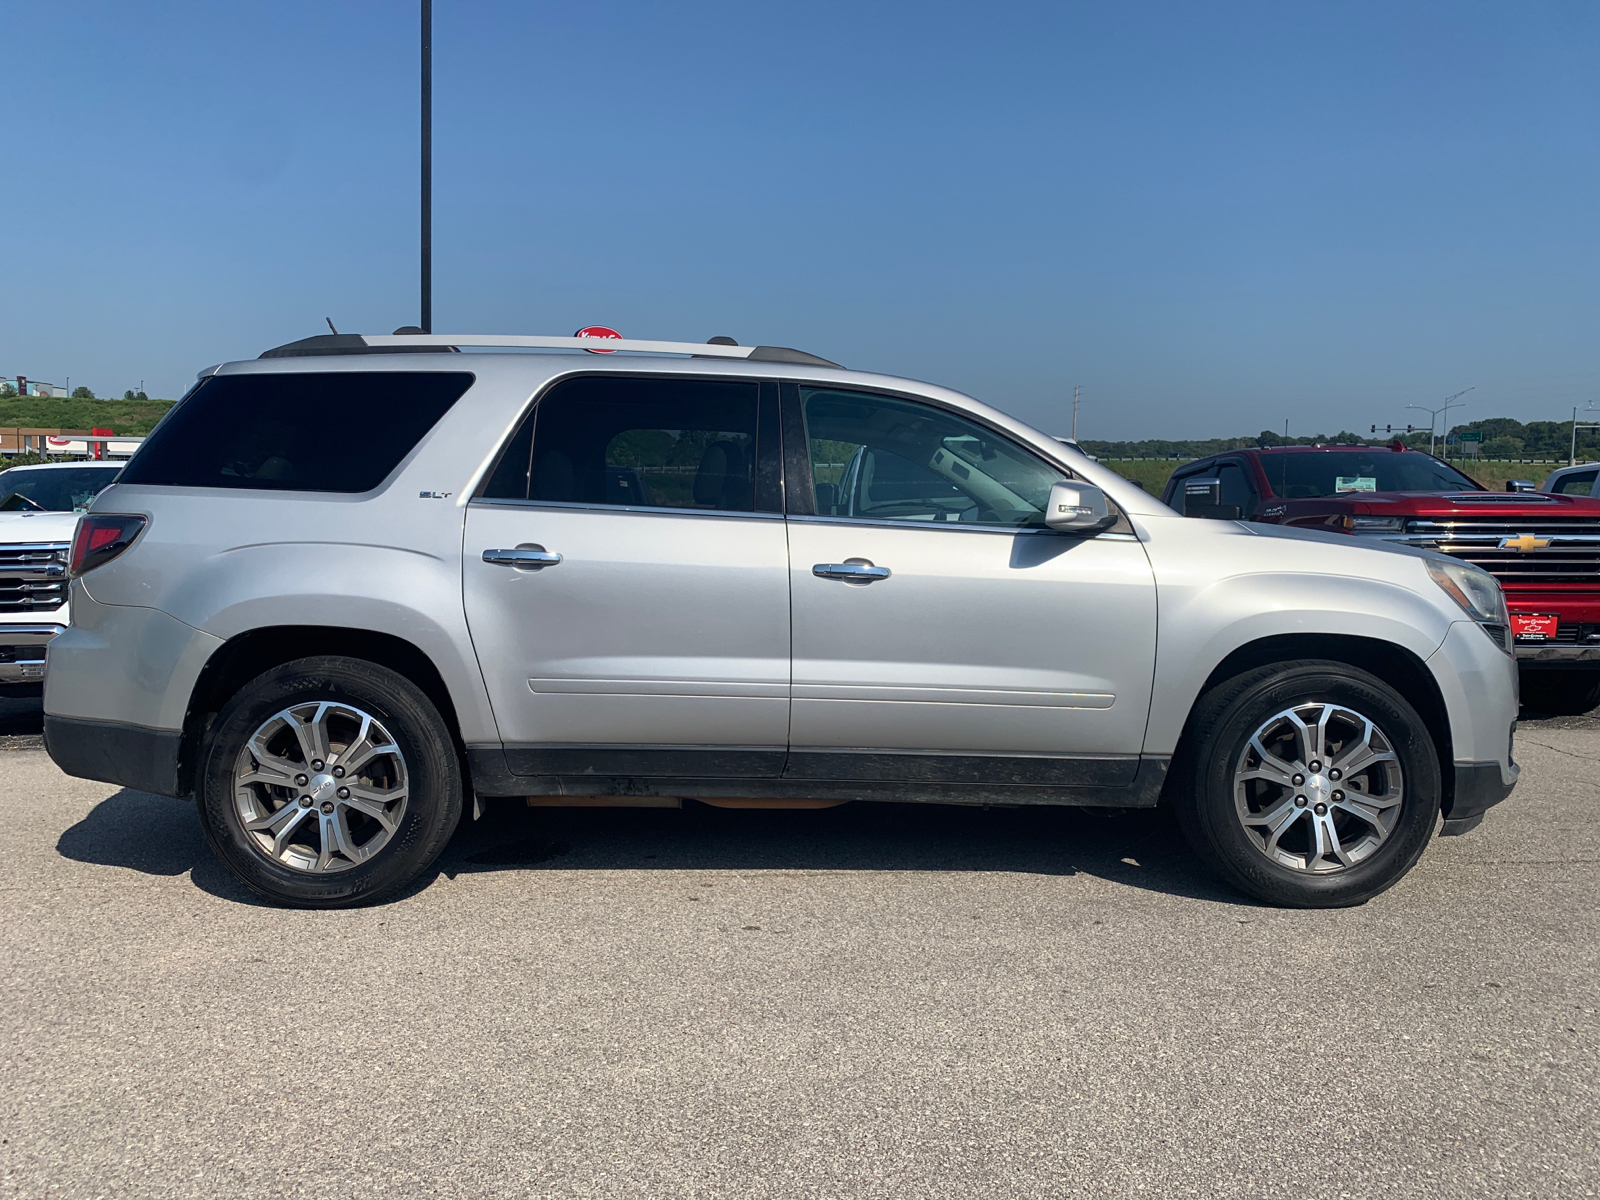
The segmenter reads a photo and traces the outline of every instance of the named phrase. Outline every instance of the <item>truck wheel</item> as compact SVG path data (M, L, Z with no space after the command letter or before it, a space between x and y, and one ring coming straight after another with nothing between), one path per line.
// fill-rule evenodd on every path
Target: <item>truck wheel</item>
M244 686L218 715L201 751L198 804L204 836L221 863L246 886L276 903L297 907L336 908L373 902L394 894L418 877L439 855L457 825L463 805L460 766L448 727L423 692L397 672L359 659L325 656L300 659L269 671Z
M1441 804L1441 772L1436 748L1422 719L1402 696L1370 673L1333 661L1305 661L1259 668L1219 685L1199 701L1180 769L1179 821L1193 849L1224 879L1256 898L1290 907L1336 907L1361 903L1393 885L1418 861L1435 828Z
M1555 715L1582 715L1600 705L1600 673L1584 670L1536 670L1523 671L1520 682L1522 707L1531 712Z

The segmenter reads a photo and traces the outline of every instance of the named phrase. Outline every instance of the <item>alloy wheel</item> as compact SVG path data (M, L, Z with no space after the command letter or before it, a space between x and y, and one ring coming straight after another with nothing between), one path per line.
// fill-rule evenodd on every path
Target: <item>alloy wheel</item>
M263 722L245 744L235 762L232 781L233 806L250 844L267 859L299 871L323 874L347 870L371 859L391 841L405 814L410 789L406 759L379 719L351 705L330 701L312 701L287 707Z
M1397 826L1405 798L1403 773L1392 741L1372 720L1346 706L1309 702L1274 714L1251 735L1233 773L1234 801L1237 815L1255 849L1276 864L1296 871L1324 875L1351 869L1377 852Z

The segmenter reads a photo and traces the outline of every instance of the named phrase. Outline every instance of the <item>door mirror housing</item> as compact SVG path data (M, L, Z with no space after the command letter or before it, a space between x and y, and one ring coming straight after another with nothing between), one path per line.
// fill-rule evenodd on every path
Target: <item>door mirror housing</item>
M1531 493L1537 491L1537 487L1533 481L1524 479L1511 479L1506 482L1505 488L1506 492L1521 493Z
M1098 487L1078 481L1061 481L1052 485L1045 515L1045 523L1048 528L1061 532L1082 536L1089 536L1110 528L1117 519L1104 492Z

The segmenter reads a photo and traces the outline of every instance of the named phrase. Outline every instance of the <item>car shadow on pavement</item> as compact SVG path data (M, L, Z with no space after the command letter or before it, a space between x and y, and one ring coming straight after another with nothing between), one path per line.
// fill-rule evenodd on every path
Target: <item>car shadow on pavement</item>
M1053 875L1089 874L1132 887L1195 898L1249 905L1254 903L1219 883L1194 859L1166 810L1112 810L1047 807L979 807L860 802L822 810L727 810L685 800L683 809L533 809L511 799L492 803L481 821L465 821L435 868L447 876L506 870L721 870L995 872Z
M705 870L1000 872L1060 876L1083 873L1144 890L1248 906L1254 903L1213 879L1192 857L1167 812L1049 808L989 808L860 802L826 810L788 811L723 810L688 801L682 809L534 809L510 800L491 802L481 820L465 819L435 866L396 899L416 895L437 879L489 872L556 870L666 871ZM222 898L252 905L265 903L233 879L209 854L192 803L124 789L108 797L58 837L57 850L65 859L167 877L189 874L195 887Z
M61 833L56 849L63 857L85 863L125 868L150 875L174 877L189 873L196 887L219 897L254 904L266 903L234 880L215 860L205 843L192 803L124 788L100 803L85 818Z

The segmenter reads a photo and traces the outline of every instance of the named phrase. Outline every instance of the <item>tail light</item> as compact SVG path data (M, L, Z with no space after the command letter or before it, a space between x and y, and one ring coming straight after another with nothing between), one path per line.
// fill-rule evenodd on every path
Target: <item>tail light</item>
M146 524L146 517L133 515L86 514L79 519L74 536L68 574L76 578L114 559L130 547Z

